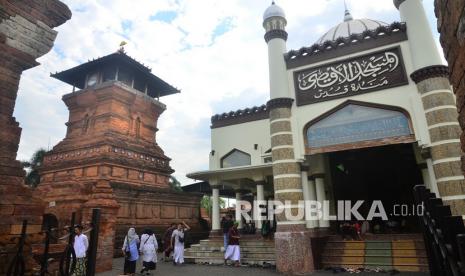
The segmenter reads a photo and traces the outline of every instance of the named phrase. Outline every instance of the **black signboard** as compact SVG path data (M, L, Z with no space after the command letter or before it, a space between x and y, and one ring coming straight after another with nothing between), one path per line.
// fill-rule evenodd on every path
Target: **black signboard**
M404 66L400 47L396 47L336 62L294 72L294 79L296 94L296 102L298 106L347 97L408 84L408 80Z

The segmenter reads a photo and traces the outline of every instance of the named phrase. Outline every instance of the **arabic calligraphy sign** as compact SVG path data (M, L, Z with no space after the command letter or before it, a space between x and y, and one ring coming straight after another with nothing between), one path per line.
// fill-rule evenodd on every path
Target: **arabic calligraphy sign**
M347 97L408 84L408 79L405 72L400 47L397 47L373 53L312 68L308 68L294 73L294 78L296 90L296 98L297 106L331 100L338 98Z

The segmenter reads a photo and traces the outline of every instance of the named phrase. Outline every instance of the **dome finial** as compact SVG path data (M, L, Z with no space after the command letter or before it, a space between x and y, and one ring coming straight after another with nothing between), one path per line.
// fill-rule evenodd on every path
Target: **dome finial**
M344 22L350 21L354 19L353 18L349 10L348 9L346 0L344 0L345 13L344 16Z

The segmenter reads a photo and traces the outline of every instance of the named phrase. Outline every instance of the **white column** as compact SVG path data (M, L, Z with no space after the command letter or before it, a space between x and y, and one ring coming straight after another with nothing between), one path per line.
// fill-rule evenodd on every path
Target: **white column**
M308 183L308 172L306 171L301 171L301 179L302 183L303 197L305 204L305 213L306 227L309 228L313 228L312 225L311 221L307 220L308 217L310 213L310 208L309 204L308 204L311 199L310 198L310 193Z
M422 163L424 164L419 164L420 168L421 166L421 171L423 180L423 184L429 189L433 188L432 187L431 184L431 180L429 174L428 168L426 163Z
M219 188L217 187L212 187L212 231L219 230L221 229L220 222L220 215L219 196Z
M269 71L270 91L271 99L276 98L287 98L290 96L288 90L288 79L286 66L285 61L283 57L283 53L286 53L286 41L282 39L273 39L268 42L268 49Z
M440 197L440 196L437 184L436 177L434 171L433 165L433 161L431 158L427 158L426 161L428 174L430 182L430 190L435 193L438 198Z
M240 205L241 198L241 194L240 192L236 192L236 198L235 215L235 221L239 223L238 228L241 229L243 228L243 224L241 216L241 203Z
M315 181L314 179L308 179L308 188L309 196L310 200L317 201L317 197ZM319 221L317 220L312 220L311 223L312 227L310 228L317 228L319 225Z
M399 8L401 20L407 23L407 35L408 35L413 64L413 70L417 70L432 65L440 65L444 63L441 60L437 46L431 30L427 16L421 0L409 0L401 1L397 0L394 2L401 2Z
M301 173L301 177L304 201L306 202L305 206L306 222L306 227L309 228L314 228L318 226L318 221L314 220L307 220L307 214L310 214L310 207L311 207L308 203L311 201L316 201L316 199L315 184L313 180L309 180L308 177L308 172L306 171L302 171Z
M315 177L315 181L316 191L317 201L319 201L323 206L325 199L326 201L325 186L324 180L323 176L317 176L319 177ZM329 227L329 221L325 220L323 218L319 220L319 226L322 227Z
M257 202L260 203L264 202L265 198L264 197L264 183L262 182L258 182L256 187L257 193ZM258 204L257 203L256 209L257 213L256 211L257 220L255 221L255 225L258 233L259 231L262 227L262 221L259 216L261 215L259 212Z
M253 201L251 204L252 211L251 214L252 216L250 221L248 221L248 223L252 223L252 221L256 224L255 218L257 214L257 209L254 203L257 201L257 196L255 195L254 194Z

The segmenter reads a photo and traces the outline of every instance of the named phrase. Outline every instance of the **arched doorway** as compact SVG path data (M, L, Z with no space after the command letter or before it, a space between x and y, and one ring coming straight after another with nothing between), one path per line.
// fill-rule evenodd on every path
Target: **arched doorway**
M58 222L58 220L56 216L52 214L44 214L43 217L42 230L45 231L49 229L49 227L52 229L57 229L59 225ZM57 231L53 231L51 236L50 237L50 243L57 243Z
M418 184L423 184L422 175L414 149L416 141L408 112L400 108L391 106L353 101L349 100L320 116L307 124L304 130L306 145L306 153L311 156L315 154L323 154L326 161L325 178L330 184L330 190L335 200L351 201L353 205L357 200L363 200L364 204L358 209L362 217L366 218L374 201L381 201L389 220L385 221L370 222L370 226L378 226L383 233L408 232L416 232L417 218L413 215L405 216L400 211L403 206L409 206L410 213L414 212L413 199L413 187Z

